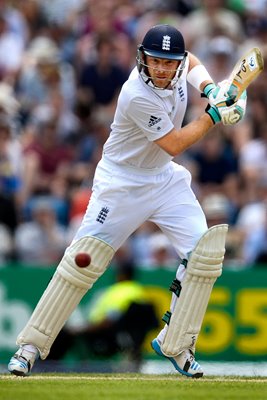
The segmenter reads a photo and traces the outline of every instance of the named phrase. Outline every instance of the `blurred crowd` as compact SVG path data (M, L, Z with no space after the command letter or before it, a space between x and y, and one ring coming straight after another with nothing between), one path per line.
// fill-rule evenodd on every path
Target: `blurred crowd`
M0 0L0 265L17 262L28 265L48 266L57 264L79 225L91 194L92 179L96 165L100 158L103 144L108 137L119 91L135 64L136 48L149 28L158 23L172 24L184 34L187 50L191 51L201 59L216 83L226 78L237 60L245 51L254 46L260 47L267 61L267 0L259 0L44 0ZM267 70L248 88L248 104L245 119L233 127L218 125L202 141L174 160L188 167L192 175L192 186L206 214L209 226L219 223L229 223L229 229L225 266L231 268L245 268L261 264L267 264ZM179 263L167 238L152 223L145 223L127 241L115 256L113 263L131 262L141 268L176 268ZM184 123L188 122L202 113L207 103L194 88L189 90L189 106Z

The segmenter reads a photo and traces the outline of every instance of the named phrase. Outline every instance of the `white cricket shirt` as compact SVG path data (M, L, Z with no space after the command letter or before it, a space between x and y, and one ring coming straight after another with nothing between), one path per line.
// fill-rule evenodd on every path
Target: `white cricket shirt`
M185 114L187 103L187 89L186 78L188 70L189 61L187 60L183 73L173 90L160 90L154 89L146 84L139 75L137 67L133 69L128 80L124 84L118 99L118 103L113 122L111 126L111 133L104 146L103 152L104 158L114 163L138 169L155 170L161 169L174 158L153 142L162 137L171 131L173 127L180 129Z

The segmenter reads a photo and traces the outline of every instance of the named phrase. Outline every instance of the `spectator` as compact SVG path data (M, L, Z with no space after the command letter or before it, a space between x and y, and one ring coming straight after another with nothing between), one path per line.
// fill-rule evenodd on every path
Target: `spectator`
M263 223L250 232L248 232L243 248L242 248L246 265L251 266L262 266L267 267L267 206L265 203L265 212L263 216Z
M108 35L104 34L97 37L96 44L96 60L83 66L79 77L78 84L80 91L84 92L85 90L88 99L92 99L96 106L105 107L108 111L109 107L113 111L118 94L121 87L128 77L128 71L126 72L123 68L116 64L116 60L113 60L115 48L112 38Z
M228 268L239 268L244 266L244 261L242 252L242 248L244 243L245 236L243 231L237 227L232 223L233 219L233 207L231 203L227 197L223 194L214 192L209 194L203 198L201 203L207 219L208 228L209 227L219 224L229 224L228 232L226 240L226 251L224 261L224 266Z
M226 35L238 44L242 42L244 38L244 31L241 19L239 15L231 10L226 8L224 0L201 0L198 8L189 13L184 21L182 29L185 33L185 38L191 51L201 58L203 54L203 42L205 46L208 40L220 35Z
M219 82L225 80L231 73L232 69L236 62L236 53L237 47L236 43L228 37L223 35L219 36L216 36L210 40L209 39L209 44L206 48L205 60L207 59L210 66L210 72L215 82Z
M91 188L81 186L78 188L74 188L71 192L70 196L69 219L68 223L67 232L68 241L70 244L77 230L81 223L89 201L91 196Z
M97 113L94 109L93 104L89 103L85 97L81 94L77 96L74 109L74 113L76 118L77 126L71 137L69 137L69 141L75 149L73 170L73 179L83 184L87 180L91 170L94 170L99 158L99 156L102 152L102 142L96 122Z
M195 146L192 151L190 150L189 154L191 158L193 166L196 169L195 178L200 189L199 197L212 192L223 192L227 195L231 195L233 192L237 193L238 183L237 175L238 173L238 165L236 155L226 146L226 142L224 136L224 128L220 126L214 128L214 130L204 138L198 146Z
M3 223L13 232L18 222L18 209L20 205L22 185L22 170L24 163L24 158L22 152L22 147L19 141L13 133L12 129L12 125L10 117L2 113L0 116L0 206L0 221Z
M51 25L54 22L62 24L66 24L72 15L72 14L80 11L85 4L87 0L53 0L53 3L49 0L42 0L41 4L42 10L48 21Z
M149 242L150 246L151 256L150 264L150 268L162 268L176 270L178 264L179 264L177 255L175 253L170 241L168 239L162 232L158 231L151 234Z
M0 268L4 266L9 260L13 258L13 237L10 231L5 224L4 224L0 222Z
M152 258L151 249L151 242L150 237L156 232L158 232L158 227L153 223L149 221L145 221L131 236L130 243L135 262L140 268L149 269L151 265L151 256Z
M23 22L18 25L23 27L19 28L15 28L21 38L21 32L24 32L24 37L25 45L30 41L36 36L38 36L39 32L44 29L45 26L47 26L47 20L42 10L41 4L43 4L38 0L16 0L16 2L13 2L16 8L16 12L20 15Z
M20 106L18 102L15 97L14 90L13 92L13 87L9 84L5 82L1 82L0 85L0 112L12 118L14 118L17 113L19 112L19 108Z
M266 247L265 237L266 225L266 215L267 193L267 177L262 177L261 179L257 179L255 187L255 196L254 201L249 202L245 202L239 213L236 224L239 230L243 232L244 238L244 243L241 250L244 263L252 266L261 252L263 252Z
M65 62L61 62L59 49L54 41L47 37L43 36L36 36L30 43L25 56L25 61L17 80L17 94L25 113L31 113L37 105L45 103L50 105L51 99L51 94L58 92L63 100L64 108L71 109L75 98L76 90L75 74L71 65Z
M8 31L14 33L16 36L16 40L23 43L23 49L26 45L29 35L29 27L22 12L19 9L18 4L18 0L14 1L0 0L0 14L3 15L7 24Z
M257 192L257 188L259 183L267 178L267 120L260 125L257 137L255 137L250 140L241 148L240 153L240 175L244 183L245 190L246 196L246 201L251 202L256 200Z
M59 137L57 129L58 123L58 116L56 116L53 109L49 109L47 113L46 113L35 122L33 126L33 138L25 147L24 194L24 204L28 201L31 196L41 194L51 194L51 185L54 179L60 178L68 180L71 169L71 165L73 158L73 152L69 145L62 142Z
M159 0L151 0L147 2L143 2L143 12L139 16L135 24L134 36L136 43L141 43L144 36L146 32L151 26L163 23L169 24L177 27L181 26L183 18L179 13L173 10L171 4L172 2L168 0L163 1Z
M53 203L49 197L41 197L35 200L35 203L32 208L32 220L20 223L15 232L15 248L18 261L27 265L40 266L51 266L56 265L63 255L66 244L66 235L64 227L57 222L56 213L53 206Z
M21 66L23 54L23 49L24 45L22 41L17 35L9 30L7 21L5 16L0 13L0 79L12 82L14 82L16 78L18 72Z

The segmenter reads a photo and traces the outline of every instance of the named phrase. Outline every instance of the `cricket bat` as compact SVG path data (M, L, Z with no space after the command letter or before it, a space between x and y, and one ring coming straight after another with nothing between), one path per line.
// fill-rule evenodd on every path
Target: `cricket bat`
M264 63L262 54L259 48L253 47L245 54L238 61L234 67L228 79L229 83L229 87L227 91L228 96L232 99L226 101L227 106L229 106L236 102L239 98L244 90L249 86L251 82L255 80L262 71L264 67Z

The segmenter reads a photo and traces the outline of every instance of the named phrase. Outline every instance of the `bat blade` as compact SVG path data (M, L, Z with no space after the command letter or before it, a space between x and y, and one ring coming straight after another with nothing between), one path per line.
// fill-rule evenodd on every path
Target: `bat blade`
M237 101L241 95L244 90L249 86L251 82L255 80L262 71L264 67L264 63L262 54L259 48L253 47L237 62L232 71L228 79L230 83L227 92L233 103Z

